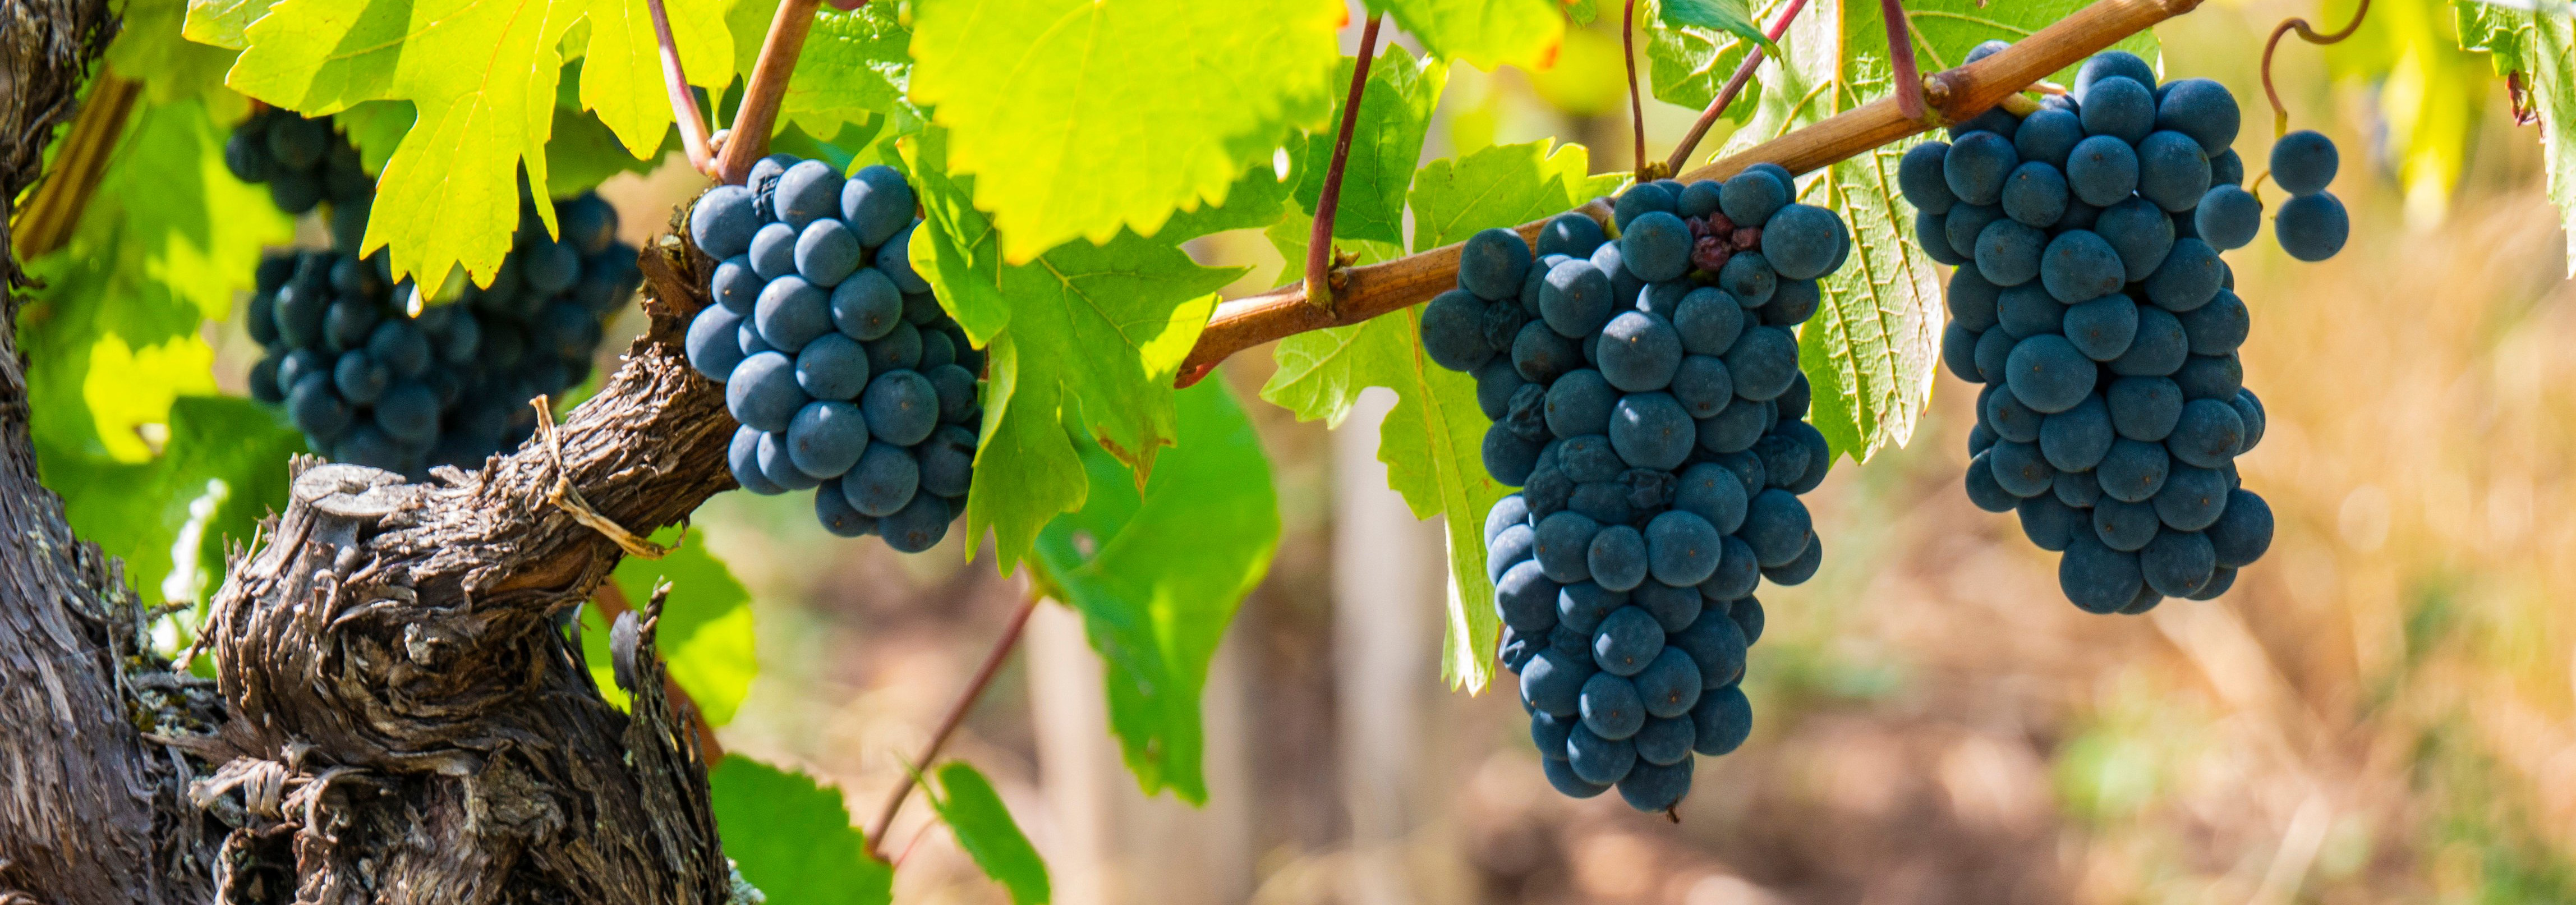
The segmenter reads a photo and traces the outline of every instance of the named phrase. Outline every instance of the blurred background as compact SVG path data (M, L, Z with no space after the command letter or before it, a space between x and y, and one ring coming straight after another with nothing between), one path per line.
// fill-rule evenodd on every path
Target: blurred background
M2350 246L2321 266L2294 263L2267 239L2230 256L2256 327L2243 351L2248 381L2270 409L2268 440L2242 466L2280 518L2274 550L2216 602L2173 601L2140 617L2086 616L2056 592L2054 559L2024 542L2013 518L1976 511L1959 488L1974 391L1944 374L1912 443L1838 468L1811 499L1831 554L1815 581L1764 593L1771 620L1746 681L1758 722L1742 751L1702 763L1678 822L1548 790L1510 693L1453 694L1438 679L1444 558L1436 524L1412 520L1377 464L1375 424L1391 396L1331 431L1256 400L1272 366L1266 349L1237 356L1221 374L1253 415L1273 460L1285 533L1269 579L1248 599L1216 660L1206 695L1208 805L1140 796L1104 729L1100 668L1071 612L1051 604L949 750L986 770L1051 866L1059 901L1183 903L2507 902L2576 900L2576 657L2570 657L2576 544L2570 466L2576 456L2576 299L2535 129L2517 126L2505 86L2483 57L2457 50L2446 2L2381 0L2355 40L2330 48L2285 44L2274 70L2295 127L2325 131L2345 150L2336 189L2355 221ZM728 493L701 510L694 525L752 592L762 672L721 742L840 788L855 816L870 815L995 639L1026 586L949 542L923 557L823 534L801 498ZM1426 157L1545 137L1590 145L1595 170L1624 169L1631 151L1612 2L1600 24L1571 34L1550 72L1455 70ZM2348 3L2212 0L2160 29L2165 75L2219 78L2248 108L2240 152L2257 161L2271 141L2256 67L2265 33L2286 15L2340 25ZM890 832L899 902L1006 902L917 803ZM681 165L603 185L639 243L704 182ZM1235 293L1283 281L1268 241L1246 232L1209 237L1192 248L1204 262L1254 265ZM1649 150L1667 151L1696 112L1648 101Z

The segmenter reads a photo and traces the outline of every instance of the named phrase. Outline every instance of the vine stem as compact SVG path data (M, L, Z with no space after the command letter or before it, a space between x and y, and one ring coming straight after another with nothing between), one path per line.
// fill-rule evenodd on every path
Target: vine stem
M2297 17L2284 20L2269 34L2261 60L2261 78L2266 95L2275 115L2275 138L2287 133L2289 114L2275 86L2272 74L2272 63L2277 46L2286 35L2295 30L2304 41L2316 45L2332 45L2351 37L2363 23L2370 6L2370 0L2360 0L2350 22L2340 30L2330 34L2319 34L2306 19Z
M1757 162L1772 162L1797 173L1812 171L1944 124L1962 121L1995 106L2051 74L2154 24L2196 9L2201 0L2100 0L1973 64L1943 71L1924 79L1927 115L1916 120L1903 117L1893 98L1883 98L1776 138L1676 177L1685 181L1726 178ZM1419 303L1455 285L1461 245L1452 244L1383 263L1344 270L1345 283L1331 311L1306 304L1303 285L1295 284L1222 303L1176 373L1176 385L1187 387L1206 377L1220 361L1242 350L1299 333L1354 324ZM1572 211L1601 221L1610 217L1610 206L1596 198ZM1545 221L1536 221L1515 228L1533 242Z
M1635 22L1635 0L1626 0L1622 26L1622 42L1628 92L1632 116L1634 165L1632 170L1634 182L1642 183L1656 177L1647 169L1641 93L1636 69L1633 42Z
M1026 625L1042 598L1033 590L1009 621L967 686L952 704L920 754L910 763L905 778L892 790L865 832L867 852L873 858L884 862L883 840L892 823L920 775L924 772L997 676L1001 667L1022 636Z
M1925 113L1922 82L1916 62L1910 31L1910 20L1901 0L1881 0L1881 12L1887 31L1892 64L1894 69L1895 96L1900 114L1910 119L1920 119Z
M646 0L655 30L667 93L688 159L695 170L712 177L715 173L715 161L708 142L708 126L687 81L667 12L664 0Z
M1754 44L1728 82L1700 116L1667 160L1667 171L1680 172L1697 146L1724 111L1749 83L1767 53L1760 44ZM1780 40L1793 20L1805 8L1806 0L1792 0L1765 34L1775 44Z
M140 80L124 78L102 62L86 102L81 104L49 173L26 198L9 225L16 260L32 261L65 245L77 227L83 211L102 180L144 84ZM0 289L8 288L11 262L0 257Z
M752 164L767 153L769 137L775 127L778 110L821 0L782 0L767 33L717 161L719 179L728 184L742 184Z
M1348 156L1379 34L1382 14L1372 14L1365 24L1333 149L1317 204L1306 254L1304 287L1307 301L1329 310L1334 306L1335 288L1332 283L1334 264L1333 229Z

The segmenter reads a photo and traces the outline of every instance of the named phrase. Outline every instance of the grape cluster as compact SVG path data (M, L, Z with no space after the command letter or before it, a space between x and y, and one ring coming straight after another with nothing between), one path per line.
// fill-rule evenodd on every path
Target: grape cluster
M908 250L918 224L914 192L898 171L874 164L846 177L826 162L774 154L755 165L745 186L717 186L700 197L688 218L692 240L718 262L709 284L713 304L693 319L685 342L689 361L704 375L725 385L728 408L740 425L729 449L732 474L743 487L761 495L815 489L816 516L827 529L846 538L878 533L899 552L921 552L939 542L963 507L972 476L981 412L977 392L984 359L910 264Z
M1751 706L1738 685L1765 618L1754 592L1763 578L1793 586L1815 574L1823 552L1800 496L1821 483L1833 459L1823 436L1804 420L1810 400L1796 330L1821 303L1817 279L1837 270L1850 251L1850 236L1834 211L1796 203L1789 171L1762 163L1722 183L1658 181L1630 188L1616 203L1616 242L1592 219L1570 213L1546 223L1534 250L1510 229L1479 232L1462 247L1458 288L1432 299L1421 314L1422 341L1436 363L1476 375L1480 405L1493 422L1481 449L1485 467L1500 482L1521 487L1486 514L1487 561L1504 629L1501 660L1515 674L1549 782L1566 795L1591 798L1615 786L1630 806L1648 812L1669 809L1689 791L1694 752L1714 756L1735 750L1751 731Z
M345 137L334 131L330 116L309 118L281 108L262 108L233 130L223 150L229 172L245 183L268 185L274 205L289 215L302 216L326 202L330 202L329 229L334 248L359 249L375 190L375 178L364 171L358 151Z
M1965 487L1972 502L1990 512L2016 511L2025 534L2042 549L2060 553L2059 584L2070 601L2087 612L2141 613L2168 597L2214 599L2270 545L2274 519L2264 499L2242 488L2234 460L2261 441L2266 423L2263 404L2244 384L2237 350L2249 334L2249 313L2219 252L2248 244L2259 230L2260 205L2242 187L2245 169L2231 145L2241 114L2228 89L2205 78L2158 83L2143 59L2115 50L2087 60L2070 95L2049 98L2025 118L1995 109L1953 129L1952 141L1918 144L1899 163L1899 186L1918 211L1916 237L1928 256L1958 268L1949 282L1942 361L1963 380L1982 383ZM2281 243L2299 257L2330 255L2343 239L2342 207L2321 190L2333 173L2330 143L2321 174L2305 144L2286 141L2274 151L2273 176L2332 210L2330 230L2285 207L2275 228Z
M584 383L603 335L602 320L624 304L641 282L634 248L616 241L617 213L591 193L554 204L562 238L548 239L532 198L524 194L514 247L489 287L466 286L459 298L411 312L423 302L410 279L394 282L386 254L356 256L375 189L347 142L330 132L330 122L270 109L237 128L226 146L227 166L247 181L267 180L281 209L301 215L320 203L312 184L327 186L333 249L280 250L263 257L246 314L248 333L268 351L249 373L249 392L261 402L281 403L311 450L334 461L373 466L425 481L432 466L476 467L488 456L524 442L536 428L530 400Z

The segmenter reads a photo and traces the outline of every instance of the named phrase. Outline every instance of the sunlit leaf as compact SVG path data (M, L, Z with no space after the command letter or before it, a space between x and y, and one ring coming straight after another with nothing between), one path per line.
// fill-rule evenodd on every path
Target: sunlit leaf
M1002 800L982 774L963 761L950 761L936 771L937 789L930 799L941 820L947 824L960 845L987 876L1004 885L1016 905L1037 905L1051 901L1051 888L1046 865L1012 817Z
M726 856L733 860L743 879L758 889L775 905L882 905L891 901L892 867L867 855L864 834L852 824L838 789L819 786L803 775L782 771L740 755L732 755L708 771L712 808Z
M1430 55L1463 61L1488 71L1506 63L1526 69L1542 69L1552 64L1564 29L1565 18L1550 0L1367 0L1370 11L1387 13L1395 26L1416 37ZM1584 0L1588 9L1580 21L1589 22L1588 0Z
M2462 46L2489 53L2498 74L2518 74L2529 106L2539 117L2547 163L2550 199L2562 210L2562 228L2568 237L2570 274L2576 276L2576 17L2518 10L2485 4L2454 2Z
M1431 59L1417 60L1401 47L1389 47L1372 65L1345 166L1334 227L1336 237L1402 243L1404 203L1429 125L1447 76L1447 64ZM1310 215L1319 203L1342 113L1337 99L1332 126L1291 144L1297 201ZM1347 85L1353 73L1354 59L1345 58L1334 79Z

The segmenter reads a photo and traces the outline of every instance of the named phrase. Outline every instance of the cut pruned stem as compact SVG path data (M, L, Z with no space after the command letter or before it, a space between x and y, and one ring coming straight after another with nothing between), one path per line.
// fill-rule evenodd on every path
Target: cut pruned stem
M715 175L715 161L708 142L708 126L687 81L667 12L664 0L646 0L655 30L667 93L682 140L684 150L693 168L704 174Z
M1332 283L1335 262L1332 245L1333 231L1345 169L1371 66L1382 18L1374 13L1365 23L1354 66L1354 71L1316 208L1306 255L1304 278L1305 298L1312 304L1328 310L1334 307L1336 288Z
M766 36L734 118L727 126L731 136L725 141L718 159L718 179L729 184L742 184L752 164L767 153L769 138L775 128L778 111L821 0L782 0Z
M1667 160L1666 171L1678 173L1688 163L1690 156L1717 120L1749 83L1764 58L1765 51L1761 45L1753 44L1728 82L1703 112ZM1806 5L1806 0L1791 0L1765 34L1775 45L1786 32L1790 24Z
M1910 21L1900 0L1881 0L1882 14L1885 23L1894 73L1894 93L1900 114L1910 119L1920 119L1925 113L1923 90L1910 33Z
M1040 594L1032 591L1008 622L967 686L953 703L920 754L908 764L906 776L891 793L865 832L865 843L870 856L881 861L886 860L883 840L900 809L921 774L928 770L945 744L992 683L1023 634L1025 627L1041 600Z
M1974 117L2041 79L2152 25L2195 9L2201 0L2101 0L1978 62L1934 74L1923 81L1929 114L1916 120L1904 117L1893 98L1882 98L1675 177L1681 181L1726 178L1757 162L1771 162L1797 173L1809 172L1936 127ZM1216 365L1236 352L1302 332L1352 324L1417 304L1455 285L1460 246L1453 244L1379 264L1345 270L1346 281L1331 312L1307 305L1302 284L1222 303L1177 373L1176 384L1186 387L1212 373ZM1574 212L1607 220L1608 206L1597 198ZM1535 237L1544 220L1517 227L1525 238Z

